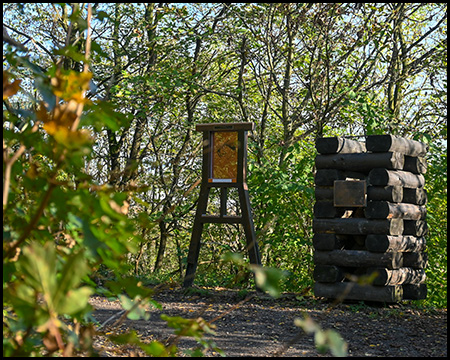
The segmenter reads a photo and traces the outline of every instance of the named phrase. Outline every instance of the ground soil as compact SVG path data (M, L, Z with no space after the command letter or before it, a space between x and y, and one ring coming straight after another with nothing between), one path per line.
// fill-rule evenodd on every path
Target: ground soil
M424 357L447 357L447 309L419 310L410 304L367 304L359 302L334 304L330 301L306 297L296 294L284 294L278 299L273 299L266 295L250 291L245 293L226 289L200 289L188 293L180 288L168 288L155 294L154 298L163 308L149 307L150 320L125 320L119 325L112 326L120 317L122 309L118 301L110 301L102 297L92 297L91 303L95 309L94 316L101 325L102 334L135 330L143 341L158 340L166 344L176 340L180 356L185 356L189 350L198 347L198 343L191 338L176 338L166 322L160 319L160 315L179 316L190 319L200 317L214 325L214 334L206 334L204 338L212 341L228 356L281 356L285 357L302 356L332 356L329 352L320 355L314 346L314 336L306 333L294 324L294 319L309 316L324 329L335 329L347 343L349 356ZM101 356L146 356L141 351L131 346L117 346L107 341L105 336L97 335L95 346ZM204 350L204 356L220 356L219 352L212 349Z

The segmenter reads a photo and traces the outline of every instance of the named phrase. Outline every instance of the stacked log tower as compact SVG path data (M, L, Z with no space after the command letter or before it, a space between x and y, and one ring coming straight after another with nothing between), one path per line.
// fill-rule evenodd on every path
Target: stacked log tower
M426 298L425 270L427 259L425 234L427 234L426 211L427 194L424 188L427 165L425 158L428 146L418 141L387 135L370 135L365 142L338 137L321 138L315 143L318 153L316 157L315 194L313 229L315 295L327 298L386 302L390 303L405 300L417 300Z

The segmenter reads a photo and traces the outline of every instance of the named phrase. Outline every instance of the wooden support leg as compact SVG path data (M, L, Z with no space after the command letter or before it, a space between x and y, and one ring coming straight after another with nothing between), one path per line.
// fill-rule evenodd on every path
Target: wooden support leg
M247 243L247 250L249 254L250 264L261 265L261 261L258 243L257 243L250 203L248 189L245 189L243 185L238 188L241 206L242 214L242 223L243 225Z
M198 203L190 245L189 250L187 261L187 266L185 278L183 284L184 288L191 287L194 281L196 269L197 267L200 248L201 237L203 228L203 224L201 220L202 215L206 212L207 203L210 190L207 186L202 186Z

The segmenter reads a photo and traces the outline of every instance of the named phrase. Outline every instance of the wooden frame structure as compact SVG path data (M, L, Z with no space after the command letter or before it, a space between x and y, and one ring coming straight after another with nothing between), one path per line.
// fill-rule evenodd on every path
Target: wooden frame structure
M204 223L219 223L242 224L245 233L248 253L251 264L261 265L259 248L257 243L246 180L247 146L247 132L254 129L254 125L251 121L243 123L223 123L201 124L196 125L196 131L203 131L203 152L202 179L200 192L187 261L187 267L183 287L189 287L193 285L201 244L201 238ZM241 212L241 216L227 215L227 191L230 187L238 190ZM210 191L212 187L220 189L220 213L216 215L207 215L206 211Z

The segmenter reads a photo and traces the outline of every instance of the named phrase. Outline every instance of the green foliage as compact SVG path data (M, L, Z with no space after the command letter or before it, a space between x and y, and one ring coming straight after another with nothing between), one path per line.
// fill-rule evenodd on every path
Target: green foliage
M264 160L260 166L254 162L250 162L251 175L248 180L252 196L252 203L257 234L264 252L266 266L284 269L290 273L285 282L286 289L303 289L312 285L312 246L312 217L314 198L314 183L312 167L315 151L311 143L297 143L288 149L287 155L284 163L281 167Z
M153 292L133 277L124 276L130 269L125 257L137 251L141 239L136 221L128 216L129 206L128 193L116 191L109 185L97 185L90 175L83 171L85 161L92 159L92 137L88 129L79 129L81 111L86 103L91 104L81 123L101 130L104 126L117 130L123 118L110 107L101 103L94 107L85 97L91 77L89 73L51 67L47 72L35 72L36 82L44 101L34 100L38 105L28 112L5 109L4 114L4 186L3 209L3 340L3 356L33 356L59 354L70 356L82 351L93 354L93 325L89 320L92 309L88 298L95 292L119 298L127 317L132 320L149 318L146 305L161 306L150 298ZM134 332L110 337L119 344L128 343L137 345L150 356L175 355L177 346L167 347L156 341L149 344L141 343ZM4 100L21 95L22 89L18 80L10 82L11 72L4 72ZM102 267L108 269L113 280L99 287L90 278ZM15 68L19 64L32 71L36 70L28 59L9 52L7 57ZM202 340L202 332L197 329L183 333L183 336L194 336L204 348L215 346ZM184 319L178 318L170 321L171 326L185 326ZM71 50L58 55L74 58ZM200 329L210 329L204 321ZM13 128L19 122L29 125ZM76 61L86 59L74 57ZM53 101L57 98L64 101Z
M426 183L425 187L428 199L427 206L427 220L429 231L427 237L427 246L429 259L428 266L426 270L428 291L427 298L424 304L432 307L447 308L447 222L448 218L447 213L447 148L442 144L432 141L429 144L428 168L425 175ZM420 136L420 140L426 142L427 136Z
M167 347L160 342L155 340L148 343L141 341L138 335L134 330L129 333L114 335L109 338L117 344L129 345L133 345L137 346L144 351L147 355L157 357L164 357L175 356L176 352L176 347Z
M282 270L265 266L256 265L252 264L248 264L244 259L242 253L233 253L229 252L224 254L223 259L224 262L231 262L239 267L244 268L253 272L255 276L255 281L257 288L268 293L271 297L278 298L281 294L281 289L280 285L281 281L287 274L287 272Z
M329 350L333 356L340 357L346 357L348 354L348 345L342 338L335 330L329 329L324 330L315 322L308 316L305 315L304 319L299 318L295 319L295 325L302 328L307 334L314 334L314 339L317 350L322 354L324 354Z

